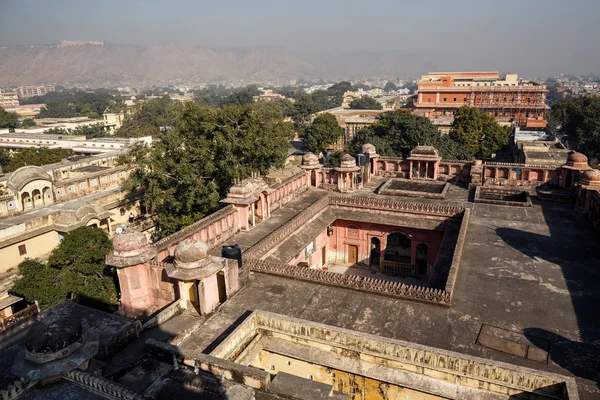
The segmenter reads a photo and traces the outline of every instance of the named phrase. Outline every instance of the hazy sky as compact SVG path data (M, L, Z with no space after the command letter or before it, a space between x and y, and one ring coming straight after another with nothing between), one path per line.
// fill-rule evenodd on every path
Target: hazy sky
M294 51L313 52L344 52L358 50L384 50L402 53L439 54L440 64L464 64L464 69L496 65L494 69L559 70L573 73L600 72L600 0L433 0L423 1L289 0L153 1L104 0L100 1L77 0L0 0L0 45L55 43L61 40L97 40L125 44L151 44L180 43L224 47L280 46Z

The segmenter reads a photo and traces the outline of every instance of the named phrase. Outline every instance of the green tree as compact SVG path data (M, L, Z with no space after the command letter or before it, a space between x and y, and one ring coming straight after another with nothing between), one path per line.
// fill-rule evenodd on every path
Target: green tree
M153 99L139 105L136 112L126 118L121 127L115 133L116 136L129 138L133 137L154 136L159 135L162 130L175 126L177 115L181 108L181 103L172 100L166 95L158 99Z
M16 128L17 124L17 115L14 113L5 111L5 110L0 107L0 128L7 128L12 129Z
M467 106L462 106L456 111L454 120L451 127L450 134L450 138L466 147L471 153L476 155L480 158L485 158L490 157L493 153L507 145L510 139L511 133L511 127L499 125L495 119L486 112L476 108Z
M97 138L101 138L106 136L106 132L103 124L99 123L97 124L85 125L81 125L71 130L69 133L75 135L83 135L88 139Z
M6 171L6 166L9 164L11 157L9 150L2 148L0 150L0 167L2 167L4 173L9 171Z
M144 191L144 201L158 216L155 238L170 234L214 211L218 205L219 198L224 196L236 178L246 178L253 172L266 173L271 166L283 166L293 133L291 124L283 121L283 116L278 109L262 102L240 106L232 106L216 109L191 103L184 104L175 121L174 126L150 147L137 146L132 149L126 162L134 162L137 166L125 186L131 192Z
M4 169L4 172L11 172L23 166L30 165L38 166L60 162L64 159L74 155L73 151L69 149L51 149L43 147L39 148L31 147L30 148L19 150L12 153L9 161Z
M24 128L29 128L37 126L37 125L34 120L30 118L25 118L20 124L21 127Z
M320 111L320 107L313 97L309 94L304 93L298 97L293 105L292 110L292 119L296 125L301 126L307 123L308 120L311 115L319 111Z
M383 108L382 105L373 98L368 96L363 96L351 102L348 106L352 109L373 110L380 110Z
M439 151L441 156L447 159L472 159L472 154L464 146L451 140L447 135L441 135L435 126L426 118L411 114L409 110L401 109L392 112L381 114L377 123L359 131L352 141L348 149L349 154L357 154L362 151L362 144L371 143L376 147L378 154L386 156L405 156L417 145L432 145Z
M30 302L38 301L42 309L49 307L67 298L71 298L80 303L109 311L114 311L117 299L117 294L113 276L103 261L112 248L111 242L106 233L98 228L90 227L81 227L70 232L52 252L46 264L28 258L19 264L19 277L10 291L23 297Z
M322 113L313 120L312 124L306 127L302 136L306 147L312 152L318 155L322 152L325 153L329 147L333 144L343 135L344 131L342 127L340 127L335 116L329 113Z
M392 81L388 81L384 87L384 91L388 92L397 90L397 87Z
M569 147L581 152L589 157L600 158L600 97L589 97L569 98L561 101L553 105L550 115L550 122L566 137Z

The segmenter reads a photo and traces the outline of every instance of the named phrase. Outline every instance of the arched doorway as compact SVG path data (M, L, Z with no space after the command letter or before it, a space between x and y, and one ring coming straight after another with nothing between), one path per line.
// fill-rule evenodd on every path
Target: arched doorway
M370 251L369 266L372 267L379 267L380 263L380 256L381 244L380 239L376 237L372 237L370 243Z
M410 237L405 234L399 232L395 232L388 235L386 244L386 248L384 256L384 260L406 263L411 263L412 260L411 255L411 247L412 245Z
M48 205L53 204L53 197L51 189L48 187L44 187L42 191L43 200L44 204Z
M27 192L25 192L21 194L22 204L22 208L23 210L27 210L33 208L33 206L30 194Z
M428 262L429 258L428 249L428 245L423 243L419 243L416 247L416 263L418 266L418 273L421 277L427 275L428 269Z
M316 187L317 185L317 171L313 169L311 172L311 186Z
M42 197L41 193L39 189L36 189L32 191L33 208L41 207L43 204Z

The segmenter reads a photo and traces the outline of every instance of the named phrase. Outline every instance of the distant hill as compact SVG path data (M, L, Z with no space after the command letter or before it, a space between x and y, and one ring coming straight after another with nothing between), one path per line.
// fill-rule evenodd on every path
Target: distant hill
M361 51L342 53L296 53L280 48L255 48L223 49L189 45L131 45L111 44L95 41L64 41L57 45L0 46L0 86L11 86L46 83L67 86L88 85L94 87L104 87L120 85L131 85L138 87L184 83L194 83L241 79L247 82L281 82L292 79L313 78L325 78L340 79L378 77L396 77L415 78L436 68L435 60L447 68L462 68L461 62L457 62L453 65L448 55L435 54L407 54L391 51Z
M14 46L0 46L0 86L10 86L43 83L57 84L68 86L82 84L100 87L126 84L137 85L159 85L180 82L202 82L225 79L255 79L259 81L317 76L321 73L311 64L284 50L265 48L241 49L215 49L201 46L181 45L162 45L150 46L105 44L101 42L84 42L66 41L56 45Z

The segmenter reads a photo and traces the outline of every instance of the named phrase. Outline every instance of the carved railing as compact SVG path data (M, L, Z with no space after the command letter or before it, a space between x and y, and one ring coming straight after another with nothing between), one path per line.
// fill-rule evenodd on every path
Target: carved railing
M351 197L341 196L329 196L330 204L335 205L366 208L381 210L403 211L433 215L454 216L462 213L465 209L461 207L449 206L430 203L416 203L366 197L355 196Z
M92 375L86 372L77 369L63 375L64 378L86 388L110 398L126 400L140 400L144 399L144 396L114 382L101 377Z
M389 260L381 260L381 272L388 275L395 276L408 276L413 277L418 276L418 265L409 263L398 262Z
M298 229L305 224L317 214L326 208L329 203L329 198L325 196L312 204L269 235L244 252L244 257L255 258L259 258L287 238Z
M373 278L363 277L355 275L344 275L327 271L312 269L304 267L290 266L286 264L254 259L246 259L245 264L251 271L256 272L282 276L317 283L392 296L420 301L447 306L451 306L451 294L443 290L423 287Z
M555 170L561 167L547 165L535 164L510 163L502 162L484 162L482 167L499 168L519 168L540 169Z
M191 236L199 231L220 220L223 219L229 215L235 213L235 205L228 205L228 206L211 214L192 224L183 228L176 232L157 241L153 245L159 252L167 248L171 245ZM236 231L235 222L232 227L227 226L224 232L232 230Z
M39 307L37 303L36 303L4 319L0 319L0 332L5 331L26 321L36 316L39 312Z

